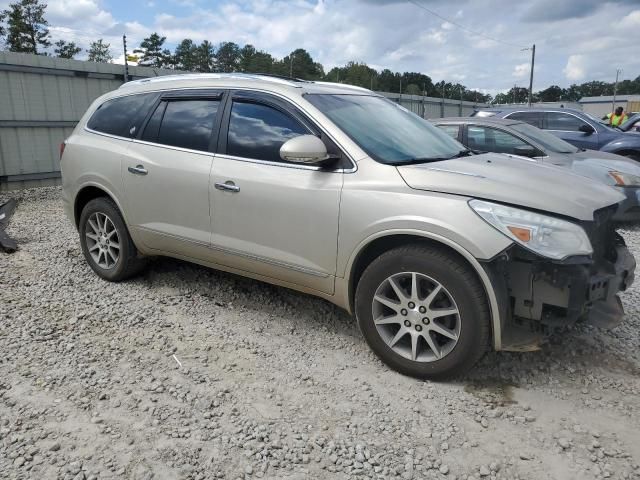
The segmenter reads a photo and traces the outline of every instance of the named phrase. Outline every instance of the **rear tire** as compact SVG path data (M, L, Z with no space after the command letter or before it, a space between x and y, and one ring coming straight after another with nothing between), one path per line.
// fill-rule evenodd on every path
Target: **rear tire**
M460 258L441 248L417 244L397 248L382 254L367 267L358 283L355 296L355 312L359 326L368 344L384 363L403 374L423 379L444 380L459 376L472 368L490 347L490 314L485 292L475 272Z
M80 217L79 226L80 241L83 253L87 262L97 275L106 280L116 282L127 279L139 272L144 265L144 260L138 256L137 250L130 236L123 219L115 203L109 197L99 197L88 202L83 209Z

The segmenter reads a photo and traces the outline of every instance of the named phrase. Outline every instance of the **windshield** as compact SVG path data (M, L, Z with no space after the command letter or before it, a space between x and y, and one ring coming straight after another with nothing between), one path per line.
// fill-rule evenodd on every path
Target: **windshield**
M397 165L448 159L457 156L466 151L465 147L429 122L384 98L378 96L339 94L309 94L304 97L330 119L364 150L370 156L378 162Z
M584 112L582 112L586 117L594 122L599 125L602 126L607 129L615 131L617 129L610 126L601 119L599 119L592 115L588 113Z
M543 146L546 150L557 153L575 153L579 151L579 149L571 144L559 138L552 134L538 128L527 123L511 124L512 129L525 135Z

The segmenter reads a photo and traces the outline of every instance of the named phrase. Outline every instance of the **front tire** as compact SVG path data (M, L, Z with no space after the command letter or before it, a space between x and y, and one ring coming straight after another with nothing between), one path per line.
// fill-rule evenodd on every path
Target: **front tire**
M83 209L80 217L79 226L80 241L83 253L87 262L97 275L106 280L116 282L124 280L139 272L143 264L143 260L138 257L138 253L122 217L117 207L111 199L106 197L99 197L88 202Z
M363 273L356 290L355 309L358 324L368 344L384 363L402 373L413 377L437 380L449 379L467 372L486 352L490 344L490 314L485 292L476 274L463 260L441 248L422 245L409 245L388 251L372 262Z

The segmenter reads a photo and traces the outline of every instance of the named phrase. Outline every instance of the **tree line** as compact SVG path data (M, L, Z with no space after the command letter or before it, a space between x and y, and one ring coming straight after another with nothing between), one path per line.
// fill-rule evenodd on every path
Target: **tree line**
M249 44L241 46L233 42L225 42L215 45L206 40L198 44L191 39L183 39L172 52L165 46L166 38L155 32L142 41L133 52L139 64L154 67L199 72L243 72L271 74L311 80L320 80L344 83L387 92L459 99L481 103L518 103L527 101L528 89L517 86L505 93L498 93L496 97L468 88L461 84L442 81L434 83L428 75L417 72L396 72L386 69L379 71L359 62L350 62L341 67L335 67L326 73L323 65L315 61L305 49L299 48L280 59ZM0 39L9 51L53 56L72 59L83 51L76 43L62 40L52 43L45 14L46 5L38 0L18 0L0 13ZM600 81L592 81L564 88L554 85L534 93L533 101L578 101L582 96L613 95L613 84ZM98 38L85 51L88 61L109 63L113 61L110 44ZM640 93L640 75L634 80L624 80L618 84L618 94Z

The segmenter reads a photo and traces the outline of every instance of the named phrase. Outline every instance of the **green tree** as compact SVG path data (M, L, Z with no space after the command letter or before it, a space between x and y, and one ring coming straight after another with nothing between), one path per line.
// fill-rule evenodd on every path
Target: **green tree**
M45 54L42 50L51 46L47 20L43 17L47 6L39 3L39 0L21 0L18 2L9 4L9 8L0 12L0 16L5 20L7 24L6 28L0 28L6 36L5 41L9 51L16 52L38 54Z
M307 80L321 80L324 76L324 71L322 65L314 61L310 54L306 50L299 48L292 52L281 61L281 71L283 68L287 71L280 73L284 75Z
M230 42L222 42L219 46L215 55L216 63L216 70L220 72L233 72L238 71L240 60L240 48L236 43Z
M216 63L216 59L215 50L214 46L209 41L205 40L196 48L195 52L194 63L194 70L198 72L210 72L214 71Z
M181 70L192 71L196 70L198 47L191 39L183 39L181 42L175 49L173 57L173 63L176 68Z
M157 68L170 67L173 63L171 54L169 50L162 48L167 37L162 37L155 32L142 41L139 48L134 50L134 53L138 53L143 54L138 63L141 65L148 66Z
M553 85L545 89L537 92L536 91L535 95L538 100L542 102L554 102L558 101L566 96L566 90L556 85Z
M98 39L97 41L92 42L88 50L85 51L88 53L88 61L103 63L110 63L114 60L110 52L110 44L104 43L102 39Z
M82 49L73 42L68 43L64 40L60 40L54 44L56 47L54 51L57 57L60 58L71 59L81 51Z
M255 73L274 73L273 69L274 67L274 60L272 56L265 52L256 50L253 45L247 44L240 51L238 68L240 72Z

